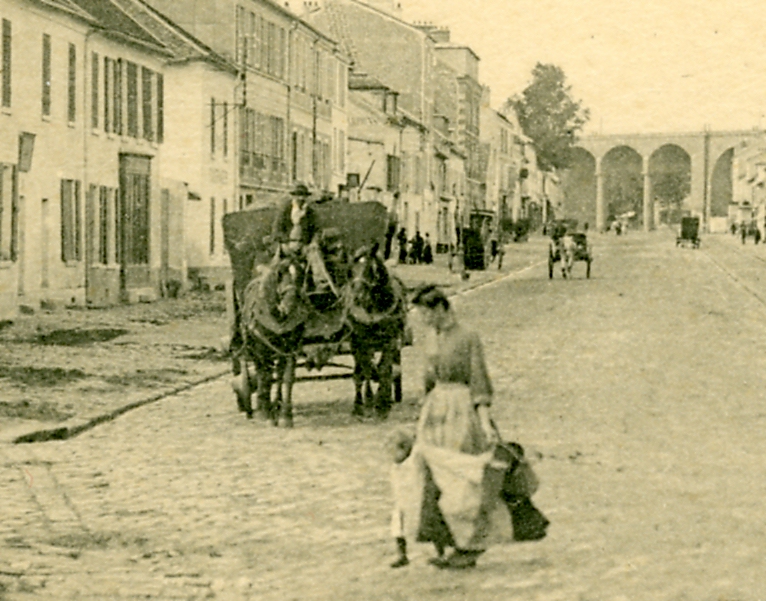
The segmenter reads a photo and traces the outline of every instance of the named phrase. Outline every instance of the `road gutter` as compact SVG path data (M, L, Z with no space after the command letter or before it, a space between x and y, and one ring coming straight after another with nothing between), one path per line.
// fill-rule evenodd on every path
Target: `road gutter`
M123 414L134 409L153 403L231 374L231 368L226 369L193 381L182 384L125 405L109 412L85 419L76 418L65 424L56 427L37 429L21 434L17 430L4 433L0 433L0 443L11 443L15 444L32 443L70 439L101 424L109 422ZM481 281L460 290L455 291L447 296L451 297L465 295L519 276L528 271L546 263L545 261L538 261L520 269L486 281Z
M63 425L52 428L37 429L20 435L12 432L6 435L0 434L0 442L10 442L15 444L26 443L44 442L54 440L66 440L93 428L100 424L108 422L129 411L158 401L220 378L231 373L231 368L209 375L171 388L120 407L112 411L86 419L76 418Z

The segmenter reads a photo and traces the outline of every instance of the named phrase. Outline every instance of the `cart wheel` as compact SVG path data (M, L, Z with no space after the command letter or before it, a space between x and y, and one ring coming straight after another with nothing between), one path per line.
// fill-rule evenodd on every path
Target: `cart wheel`
M588 259L586 265L586 278L590 279L591 269L591 264L592 260L590 259Z
M252 418L253 413L251 404L252 388L247 362L244 358L240 359L239 373L232 382L232 386L237 398L237 404L239 411L245 412L248 418Z

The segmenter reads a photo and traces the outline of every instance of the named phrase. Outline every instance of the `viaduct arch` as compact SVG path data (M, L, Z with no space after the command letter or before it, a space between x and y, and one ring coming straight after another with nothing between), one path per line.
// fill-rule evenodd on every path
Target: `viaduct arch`
M731 151L742 143L761 136L758 130L734 131L706 131L679 133L668 133L588 135L580 138L575 149L576 155L582 158L584 152L593 159L584 161L593 167L593 177L595 190L594 199L580 201L581 206L589 204L591 212L595 203L596 226L600 232L605 227L607 218L604 191L604 174L602 160L614 149L625 147L635 151L641 158L641 175L643 179L643 200L642 204L644 229L648 231L654 227L653 219L654 215L650 162L655 153L666 147L678 147L689 156L691 187L687 209L701 217L703 228L707 229L710 220L714 175L721 174L721 159L731 158ZM581 172L578 179L584 179Z

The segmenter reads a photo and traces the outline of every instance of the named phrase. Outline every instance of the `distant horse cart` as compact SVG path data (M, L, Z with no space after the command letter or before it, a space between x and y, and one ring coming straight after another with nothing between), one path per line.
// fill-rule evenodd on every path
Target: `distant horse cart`
M289 427L293 425L292 386L297 381L354 377L356 390L354 413L386 416L393 401L401 400L401 347L408 342L404 288L388 270L378 254L378 248L385 240L388 216L384 206L376 202L350 203L334 200L316 205L318 233L309 245L322 257L323 269L331 282L329 287L317 286L312 274L316 264L306 260L308 253L285 252L269 238L277 209L267 208L229 213L223 218L224 239L231 261L233 279L230 303L231 342L235 391L238 408L250 418L257 410L274 423ZM353 366L338 359L344 356L353 357ZM305 373L296 379L297 369L315 373ZM377 390L373 395L373 382L377 382ZM255 408L252 403L253 393L256 397Z
M572 278L573 263L578 261L586 263L586 278L590 278L593 257L592 250L585 233L570 232L566 224L552 226L550 230L551 238L549 245L548 260L548 271L549 279L553 278L555 263L560 263L562 278Z
M680 227L680 232L676 239L676 247L689 245L695 248L699 248L700 244L699 231L699 217L690 217L682 217Z

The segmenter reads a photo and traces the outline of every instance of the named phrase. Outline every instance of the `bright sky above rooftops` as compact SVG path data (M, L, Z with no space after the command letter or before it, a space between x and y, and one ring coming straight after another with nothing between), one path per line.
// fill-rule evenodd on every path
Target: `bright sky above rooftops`
M766 3L761 0L421 0L401 0L405 21L424 20L451 28L452 41L471 46L481 58L480 79L492 88L492 105L498 108L508 96L520 91L527 85L535 62L555 63L563 68L576 96L592 111L586 133L627 133L701 130L707 123L713 130L766 128Z

